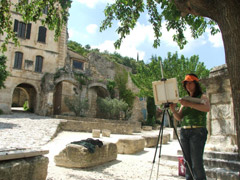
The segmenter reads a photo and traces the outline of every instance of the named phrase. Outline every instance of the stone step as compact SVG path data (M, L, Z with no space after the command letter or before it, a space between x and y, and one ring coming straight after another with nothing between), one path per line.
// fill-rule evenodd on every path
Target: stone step
M239 172L235 171L227 170L223 168L210 168L206 166L205 165L205 169L207 177L212 178L214 178L216 180L239 180L240 178L240 176Z
M225 160L240 161L240 158L237 153L222 152L212 151L205 151L204 153L204 157L207 158L223 159Z
M220 159L206 158L204 158L204 164L209 167L216 168L223 168L227 170L231 170L236 171L240 170L240 162L238 161L232 161Z
M220 168L224 168L228 170L239 170L240 168L240 162L239 157L237 153L220 152L212 151L208 151L204 152L204 163L206 166ZM182 155L182 151L180 149L177 153L178 155Z

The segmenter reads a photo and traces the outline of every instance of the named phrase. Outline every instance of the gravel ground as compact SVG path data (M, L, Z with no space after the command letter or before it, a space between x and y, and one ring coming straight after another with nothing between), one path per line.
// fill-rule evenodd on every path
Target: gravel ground
M79 169L67 168L55 166L54 160L54 156L58 154L67 144L73 141L84 139L92 137L92 133L72 132L68 132L64 131L60 133L55 137L57 128L61 120L48 117L36 116L38 115L23 113L14 113L10 115L0 115L0 149L19 148L33 148L40 147L49 150L49 155L48 153L49 161L47 180L131 180L129 179L138 180L150 180L150 174L152 179L171 180L186 179L178 175L178 162L165 160L157 156L153 164L153 160L155 152L155 148L145 148L142 152L132 155L126 155L118 154L117 160L91 168ZM167 145L163 145L162 149L162 153L171 153L174 149L174 154L179 148L177 142L172 142ZM116 142L118 139L128 135L119 135L111 134L111 138L101 137L100 140L107 141ZM150 132L141 132L143 133L131 135L134 136L140 136L145 133L149 133ZM156 130L150 133L159 133Z

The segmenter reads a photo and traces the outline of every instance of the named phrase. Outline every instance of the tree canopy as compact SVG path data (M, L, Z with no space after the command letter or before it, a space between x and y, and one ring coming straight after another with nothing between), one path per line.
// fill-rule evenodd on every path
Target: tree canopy
M195 55L190 57L189 59L184 57L185 56L178 57L178 53L177 52L173 54L169 53L168 52L168 57L162 62L163 72L163 76L167 79L172 78L176 78L178 82L178 86L179 92L180 97L187 95L185 90L183 88L182 83L181 83L187 73L196 73L199 77L200 78L204 78L208 76L209 75L209 71L202 62L199 62L199 57ZM133 82L137 85L140 90L140 95L142 96L149 97L153 97L153 95L152 82L161 80L161 74L160 61L162 61L162 57L152 56L151 61L149 64L140 63L137 70L137 74L131 76L133 80Z
M141 14L146 10L149 16L149 21L153 27L155 38L153 46L156 47L160 46L160 38L162 35L161 29L162 27L162 23L165 22L166 24L167 30L174 29L176 33L173 36L173 40L176 41L180 48L182 49L187 42L184 32L189 24L193 37L196 38L202 35L205 31L208 26L211 28L211 33L214 34L220 31L215 25L216 25L215 21L191 14L187 14L184 16L182 16L181 12L177 9L173 1L163 0L147 0L145 4L143 0L134 1L128 0L117 0L112 4L108 4L104 11L106 19L102 21L102 24L100 30L102 31L112 26L113 21L116 20L120 21L120 24L117 30L116 30L120 37L114 44L116 48L119 48L123 39L129 34L131 29L135 27L138 19L139 19Z

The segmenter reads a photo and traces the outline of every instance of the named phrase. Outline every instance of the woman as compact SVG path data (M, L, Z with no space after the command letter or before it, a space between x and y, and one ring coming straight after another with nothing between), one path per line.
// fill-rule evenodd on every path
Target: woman
M175 110L177 104L170 104L170 108L175 118L180 121L181 119L181 125L180 138L186 162L188 162L191 169L193 173L191 173L186 163L186 180L193 180L192 174L196 180L206 180L206 176L203 163L203 158L204 148L206 141L208 132L206 128L206 115L208 111L209 113L210 107L209 101L207 96L203 94L200 86L198 77L194 74L187 74L183 82L183 85L189 96L202 99L204 103L203 104L199 104L184 100L183 99L179 101L181 105L179 112Z

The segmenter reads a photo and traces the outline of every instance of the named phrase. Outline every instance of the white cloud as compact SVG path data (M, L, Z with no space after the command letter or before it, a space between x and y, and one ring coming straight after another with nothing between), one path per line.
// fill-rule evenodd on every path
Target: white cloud
M212 31L208 28L206 31L208 36L208 40L212 43L213 47L217 48L222 47L223 47L223 42L221 33L217 33L216 35L211 35L210 31Z
M144 59L145 53L146 52L137 49L139 46L147 42L148 43L151 45L152 45L154 38L154 36L152 28L150 25L144 25L139 23L138 22L136 26L125 39L123 39L120 49L117 49L117 51L114 47L114 41L108 41L110 40L105 41L101 44L97 46L96 46L92 48L97 48L101 51L104 52L102 51L106 50L111 53L117 52L123 56L126 56L131 57L136 59L137 58L137 54L139 54L139 59Z
M98 26L95 24L89 24L86 28L87 32L90 34L95 34L97 30Z
M188 26L184 33L185 36L187 41L188 41L187 46L186 44L183 50L182 50L178 47L177 42L173 41L173 35L175 34L175 30L173 30L167 31L165 22L162 27L162 35L161 39L162 43L163 43L168 46L172 48L176 48L176 51L185 52L193 50L193 49L203 45L207 43L206 39L202 36L197 39L194 39L192 36L190 28Z
M68 29L69 39L73 39L81 35L80 34L77 30L74 29L74 28L70 28Z
M92 8L97 7L95 6L99 3L107 4L108 3L112 3L115 1L113 0L75 0L78 2L85 5L90 8Z

